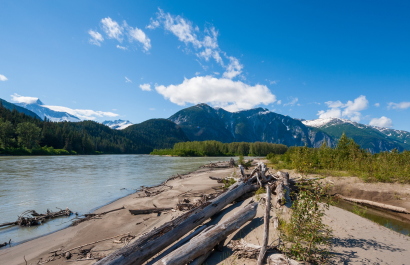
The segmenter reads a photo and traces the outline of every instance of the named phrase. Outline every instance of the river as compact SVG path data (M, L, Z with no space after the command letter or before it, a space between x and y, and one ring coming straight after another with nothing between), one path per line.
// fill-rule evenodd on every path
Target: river
M187 173L197 169L202 165L211 162L230 160L230 157L174 157L139 155L100 155L96 156L6 156L0 157L0 223L11 222L17 220L18 215L27 210L34 210L41 214L48 210L57 211L56 207L64 209L67 207L71 210L80 214L87 213L95 209L134 192L142 185L149 186L158 184L173 175ZM42 225L33 227L10 227L0 228L0 243L7 242L11 239L14 245L67 227L75 216L70 216L49 221Z

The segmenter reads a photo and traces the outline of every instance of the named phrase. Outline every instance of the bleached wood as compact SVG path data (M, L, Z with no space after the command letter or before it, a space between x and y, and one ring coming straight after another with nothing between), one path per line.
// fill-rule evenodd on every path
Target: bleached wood
M265 206L264 225L264 235L263 239L262 246L258 259L258 265L262 265L266 252L268 242L269 230L269 221L270 213L271 195L271 191L269 186L267 184L266 191L266 202Z
M256 216L258 202L250 204L240 210L224 221L208 231L196 237L188 243L168 255L153 265L179 265L188 263L196 258L205 254L212 250L213 247L248 221L252 219Z
M335 195L338 197L344 200L357 203L362 204L368 205L376 207L393 211L403 213L410 214L410 210L409 212L406 208L389 205L376 202L367 200L358 199L345 197L341 195Z
M99 265L138 265L142 264L157 253L161 251L209 218L218 212L230 203L244 194L253 190L254 190L254 186L251 184L254 178L250 178L247 182L239 181L228 188L228 190L213 199L165 224L143 235L135 241L112 253L103 259L94 264Z

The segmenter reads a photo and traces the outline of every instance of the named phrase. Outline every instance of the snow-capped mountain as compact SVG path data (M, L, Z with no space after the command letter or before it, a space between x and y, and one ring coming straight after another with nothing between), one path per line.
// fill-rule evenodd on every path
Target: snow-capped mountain
M304 120L300 121L307 126L317 128L327 133L338 140L344 131L348 137L353 139L360 145L364 148L374 152L387 151L396 148L401 151L405 149L410 151L410 132L362 124L345 119L335 118L324 118L326 119Z
M25 102L21 103L16 103L14 104L24 108L25 108L37 114L40 118L44 120L46 118L50 120L56 122L67 121L74 122L78 122L82 120L73 115L66 112L61 112L52 110L41 102L40 99L36 99L38 100L32 102L26 103Z
M120 120L108 121L108 120L101 123L111 128L112 129L121 130L126 128L134 124L127 120L122 120L118 119Z
M306 143L308 147L320 147L325 140L330 147L335 144L334 139L322 131L318 129L306 126L300 121L287 116L275 113L263 108L258 108L234 112L229 112L221 108L213 108L205 104L199 104L194 106L184 109L171 116L169 119L179 125L191 141L195 141L214 140L228 143L231 142L266 142L284 144L290 146L304 146Z

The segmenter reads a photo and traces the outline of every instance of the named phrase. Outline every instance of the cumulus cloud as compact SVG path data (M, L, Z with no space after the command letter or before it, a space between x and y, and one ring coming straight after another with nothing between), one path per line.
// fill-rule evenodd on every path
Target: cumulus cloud
M278 105L282 104L282 102L283 101L279 100L277 102Z
M39 102L39 98L35 97L30 97L18 95L17 93L12 94L14 95L10 95L12 99L12 101L18 103L35 104Z
M139 88L140 87L143 91L151 91L151 85L147 83L145 84L140 84Z
M101 42L105 41L104 40L104 39L100 33L92 30L90 29L88 32L91 37L89 40L90 43L94 45L101 46Z
M0 81L6 81L9 79L5 76L0 74Z
M200 76L189 79L185 79L181 84L175 85L163 86L163 85L155 87L156 91L167 99L176 104L183 106L187 103L191 103L195 104L202 103L208 103L216 107L221 107L229 111L236 111L244 109L249 109L261 104L267 105L276 101L276 96L272 94L270 90L264 85L259 85L251 86L240 81L236 81L226 78L219 79L211 76Z
M121 43L123 42L124 36L128 36L128 42L131 43L135 42L141 43L143 47L143 51L147 52L151 47L151 40L147 36L144 31L143 31L137 27L133 27L128 25L126 21L121 24L116 21L112 20L109 16L101 20L101 27L103 31L109 39L115 39ZM103 36L99 33L90 29L88 32L91 36L90 43L95 45L100 46L102 41L104 40ZM117 45L116 47L123 50L127 50L128 48L123 46Z
M374 106L376 107L380 107L380 103L375 103Z
M126 81L124 82L128 83L132 83L132 82L129 78L125 77Z
M369 125L380 127L392 127L393 125L392 121L391 119L384 116L380 117L382 118L374 118L370 121Z
M361 118L361 113L359 112L368 108L369 103L365 96L361 95L353 101L349 101L344 105L340 100L336 101L328 101L324 103L328 106L328 110L323 110L319 111L317 115L321 118L340 118L344 117L356 122L359 122Z
M285 104L283 104L283 106L287 106L288 105L293 106L298 102L298 98L297 97L295 98L291 98L293 99L289 102Z
M116 39L120 42L122 42L123 38L123 27L119 25L116 21L114 21L109 17L108 17L101 20L103 31L107 34L108 38L112 39Z
M66 112L79 118L85 120L94 120L98 117L115 117L119 116L119 114L108 112L90 110L80 109L72 109L67 107L57 106L43 105L43 107L46 107L52 110L62 112Z
M169 32L176 36L181 42L184 42L187 47L195 48L197 57L206 61L208 61L212 58L221 66L227 70L222 77L231 79L239 76L242 72L243 66L238 59L232 56L227 56L219 47L217 38L219 33L213 26L207 27L201 32L198 26L194 26L192 22L178 15L176 16L164 12L160 8L155 17L150 19L150 24L146 28L151 29L155 29L161 26L163 27L165 31ZM223 54L228 63L225 64L221 54ZM207 69L198 61L205 70Z
M402 110L406 109L410 107L410 102L406 102L396 103L391 102L389 103L388 104L388 109L395 109Z

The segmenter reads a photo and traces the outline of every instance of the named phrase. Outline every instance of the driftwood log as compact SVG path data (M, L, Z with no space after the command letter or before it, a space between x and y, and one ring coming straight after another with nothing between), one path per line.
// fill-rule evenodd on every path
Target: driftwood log
M278 252L278 253L271 254L267 259L269 265L271 264L274 265L299 265L300 263L294 260L290 259L284 255Z
M66 216L69 216L73 213L67 208L64 210L62 210L54 212L47 209L47 212L44 214L40 214L38 213L34 210L27 210L20 214L18 217L17 221L0 224L0 227L5 226L15 225L24 226L33 226L41 224L50 219Z
M147 265L151 265L158 261L173 251L185 244L193 238L199 234L214 226L207 226L205 225L200 227L187 236L180 240L180 241L173 245L165 251L158 256L153 259L149 262L148 261Z
M208 177L213 180L217 180L218 183L223 183L224 178L220 178L211 176Z
M410 214L410 210L409 212L406 208L389 205L376 202L367 200L358 199L345 197L341 195L338 194L335 196L344 200L361 204L368 205L392 211L403 213Z
M244 178L245 178L246 174L245 176L244 167L241 165L238 166L241 172L241 177Z
M198 257L206 254L213 249L213 247L248 221L252 219L256 216L258 202L255 202L241 209L229 218L206 232L196 237L188 243L165 257L156 263L154 265L179 265L188 263Z
M135 210L129 209L129 212L134 215L144 214L157 213L164 211L171 210L174 208L148 208L150 209L145 209Z
M267 184L266 191L267 192L266 199L265 209L264 222L264 235L262 245L258 259L257 265L262 265L266 253L269 235L269 223L270 211L271 197L271 193L270 188Z
M145 234L135 241L120 249L112 253L103 259L97 262L96 265L120 265L118 264L125 265L132 264L137 265L142 264L154 255L162 250L174 242L212 216L217 213L227 205L244 194L255 189L255 188L251 183L253 179L251 177L247 182L239 181L231 186L217 197L163 225Z
M276 208L280 208L282 205L286 204L290 204L290 196L289 177L289 173L285 172L278 171L276 174L278 178L275 191L276 193Z

